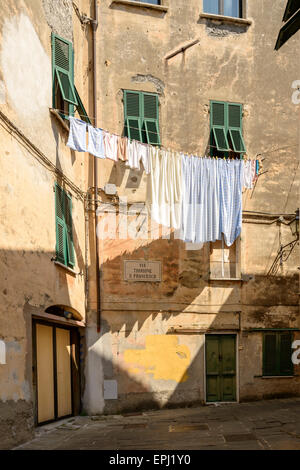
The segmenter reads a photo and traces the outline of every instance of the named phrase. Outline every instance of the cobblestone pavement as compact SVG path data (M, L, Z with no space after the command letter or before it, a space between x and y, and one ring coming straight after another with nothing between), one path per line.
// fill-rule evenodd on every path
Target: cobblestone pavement
M153 411L120 415L86 417L82 416L72 418L37 428L35 439L16 448L34 450L123 450L127 449L136 450L142 449L171 450L207 449L212 450L225 449L238 450L242 449L251 450L275 449L280 450L300 449L300 398L298 399L281 399L238 404L221 404L190 408Z

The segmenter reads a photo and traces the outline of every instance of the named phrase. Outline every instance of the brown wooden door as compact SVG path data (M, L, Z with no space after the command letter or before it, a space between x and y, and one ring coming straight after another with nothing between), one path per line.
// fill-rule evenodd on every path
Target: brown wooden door
M70 331L62 328L55 328L56 332L56 371L57 393L57 416L58 418L72 414L72 395L71 391L72 387L71 382L71 350Z
M40 324L36 324L36 357L37 379L37 415L38 423L50 421L55 419L54 380L53 340L53 328L49 326Z
M78 336L77 332L63 326L47 324L43 322L35 322L34 327L35 355L34 360L35 366L34 383L36 391L36 405L37 415L36 420L37 424L41 424L61 418L66 417L79 412L80 402L78 352Z

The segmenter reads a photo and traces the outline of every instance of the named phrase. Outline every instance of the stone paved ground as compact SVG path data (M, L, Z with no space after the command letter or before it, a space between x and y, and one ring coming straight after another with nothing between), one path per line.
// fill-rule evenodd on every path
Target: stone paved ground
M141 449L172 450L207 449L211 450L224 449L238 450L243 449L249 450L270 449L300 449L300 399L283 399L237 404L212 405L194 408L153 411L123 415L86 417L76 417L37 428L35 439L15 449L62 450L123 450L127 449L136 450Z

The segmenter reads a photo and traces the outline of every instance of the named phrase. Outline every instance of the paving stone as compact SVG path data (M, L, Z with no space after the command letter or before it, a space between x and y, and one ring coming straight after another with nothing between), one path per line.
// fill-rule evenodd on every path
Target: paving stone
M249 403L166 410L108 416L76 417L37 428L35 439L17 448L18 449L54 450L91 449L123 450L146 449L156 450L197 449L252 450L275 449L300 449L300 399L285 399Z
M207 424L179 424L177 425L173 425L169 426L169 432L185 432L202 430L207 430L209 429Z

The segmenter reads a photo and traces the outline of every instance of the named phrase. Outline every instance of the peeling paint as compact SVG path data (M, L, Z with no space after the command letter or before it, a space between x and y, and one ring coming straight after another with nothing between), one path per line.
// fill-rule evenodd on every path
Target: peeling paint
M141 83L144 82L150 82L154 84L158 93L162 95L164 95L164 91L165 85L162 80L150 74L145 75L139 74L136 75L131 78L132 83L133 82Z

